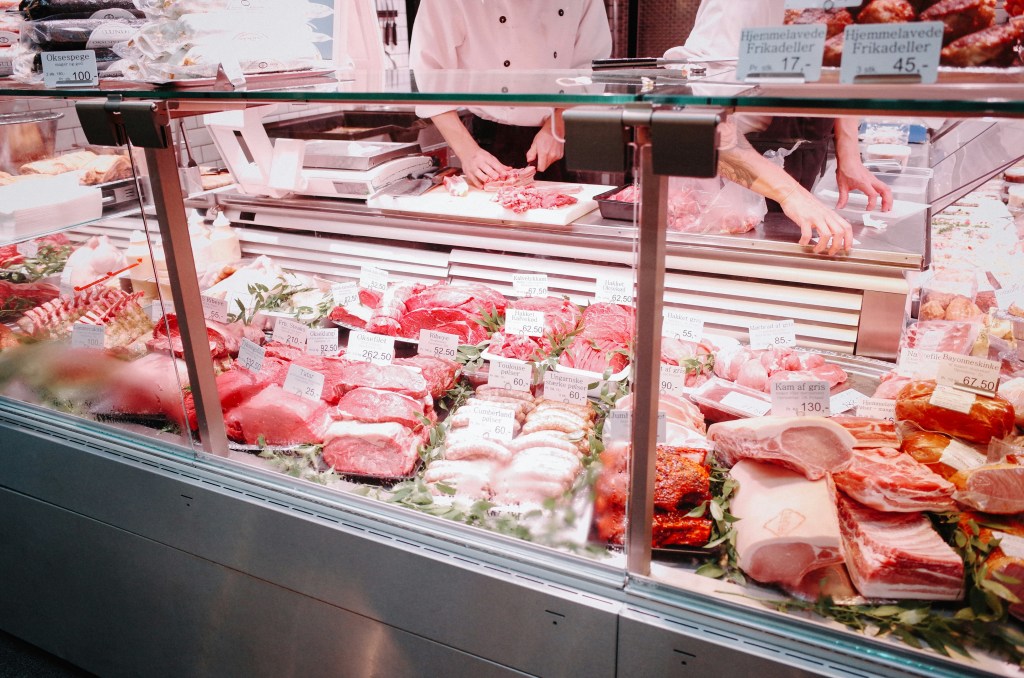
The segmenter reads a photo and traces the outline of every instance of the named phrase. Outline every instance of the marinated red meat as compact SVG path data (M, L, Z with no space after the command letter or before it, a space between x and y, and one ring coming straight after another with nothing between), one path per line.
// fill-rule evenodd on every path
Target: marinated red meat
M597 373L602 373L609 369L613 374L620 372L629 364L628 349L633 339L634 327L634 310L630 307L608 303L601 302L589 305L582 315L582 328L559 358L559 364L569 367Z
M901 390L896 400L896 415L898 421L909 421L926 431L944 433L969 442L986 444L993 438L1001 439L1013 431L1015 422L1013 408L1006 400L998 396L993 398L977 395L968 414L931 404L930 400L937 385L932 381L914 381Z
M826 38L830 38L836 35L842 34L846 26L853 24L853 18L847 9L812 9L799 10L786 10L784 23L793 25L826 24Z
M879 23L899 23L913 21L916 15L912 6L907 0L873 0L857 15L857 22L862 24Z
M693 461L674 447L658 444L656 452L657 458L654 497L654 506L665 511L674 511L682 505L695 506L710 498L710 482L707 468Z
M941 63L952 66L967 67L986 65L1005 66L1013 64L1018 58L1013 48L1024 36L1024 17L1014 17L1004 24L998 24L955 40L943 48L941 54Z
M749 459L782 465L803 474L812 481L821 478L827 473L844 470L852 462L854 437L842 427L831 420L819 417L763 417L715 423L708 430L708 440L714 444L718 459L727 466L733 466L741 459Z

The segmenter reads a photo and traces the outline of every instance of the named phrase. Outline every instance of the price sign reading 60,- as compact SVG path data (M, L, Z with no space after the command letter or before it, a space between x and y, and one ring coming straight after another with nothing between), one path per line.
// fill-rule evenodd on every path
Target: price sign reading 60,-
M488 372L488 385L494 387L528 392L531 390L533 371L532 365L526 362L510 360L491 360Z

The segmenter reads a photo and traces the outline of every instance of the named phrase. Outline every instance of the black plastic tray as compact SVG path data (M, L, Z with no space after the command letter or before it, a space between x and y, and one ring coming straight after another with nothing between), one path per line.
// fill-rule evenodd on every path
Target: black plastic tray
M628 187L628 185L622 185L598 195L594 197L598 204L601 215L607 219L634 222L635 208L636 203L609 199L612 196Z

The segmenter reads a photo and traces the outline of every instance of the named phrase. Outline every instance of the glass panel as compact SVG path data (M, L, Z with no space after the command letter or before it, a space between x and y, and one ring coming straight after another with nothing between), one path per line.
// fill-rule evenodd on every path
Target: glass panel
M162 260L157 233L150 233L141 200L149 190L141 155L130 150L89 146L69 101L37 100L5 100L0 126L3 165L0 169L0 301L3 375L2 386L5 397L26 401L79 417L102 421L115 427L192 446L186 427L183 399L189 382L182 363L170 357L160 306L161 296L153 274Z
M1003 674L1024 652L1010 607L1020 594L1020 583L992 587L1004 565L992 552L993 529L1012 545L1024 532L1019 491L1004 505L971 479L1018 476L1021 439L1012 421L1024 369L1020 351L1021 226L1024 193L1017 194L1024 148L1016 120L965 120L898 116L860 119L736 115L722 128L721 170L736 182L669 179L665 300L667 316L662 346L663 388L672 389L669 366L684 365L686 410L675 413L674 427L696 442L658 449L654 501L654 552L649 573L632 571L628 590L816 643L872 643L854 631L839 634L824 625L835 620L855 628L872 628L907 653L898 662L926 662L954 673L969 666ZM968 403L965 411L932 399L938 367L929 351L953 361L981 360L1003 379L999 397L963 392L963 377L950 390ZM814 212L834 218L840 185L861 187L837 213L852 225L853 253L820 256L796 242L801 232L794 222ZM751 185L770 197L782 197L782 213L767 212L762 224L736 183ZM785 172L762 164L761 153L798 146L806 152L784 157ZM866 210L869 192L893 195L893 208ZM715 449L707 465L694 464L700 445ZM693 549L689 542L699 526L706 531ZM983 407L1001 413L991 420L978 416ZM743 131L751 149L733 136L733 128ZM973 659L957 657L961 641ZM697 406L696 422L682 415ZM672 517L688 511L689 525Z

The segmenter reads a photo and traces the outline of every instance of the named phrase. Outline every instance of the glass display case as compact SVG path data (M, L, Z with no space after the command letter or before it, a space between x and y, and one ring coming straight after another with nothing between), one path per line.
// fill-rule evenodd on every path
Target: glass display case
M1017 482L1018 430L985 409L987 440L949 428L962 462L898 452L914 432L892 386L929 379L923 351L994 359L1005 383L1020 382L1020 237L1011 171L1024 155L1018 76L1007 74L965 82L951 73L932 86L812 84L747 86L724 73L682 86L623 74L607 80L575 72L396 74L360 73L173 89L109 84L97 90L0 89L0 103L39 128L52 110L83 125L71 141L2 167L26 209L2 216L7 335L0 357L2 435L30 447L32 464L0 474L0 486L125 528L129 531L508 668L549 675L588 669L603 674L732 666L804 674L1011 675L1024 656L1014 573L1020 508L989 514L958 473L995 465ZM840 211L853 224L853 252L823 257L800 243L800 227L747 192L715 213L718 162L728 162L728 128L756 115L857 119L869 168L897 188L893 212ZM574 182L530 183L514 173L482 189L459 186L435 171L456 162L434 129L413 120L415 104L566 108L566 155ZM181 488L185 506L204 504L205 527L175 512L124 518L39 481L61 466L31 435L154 466L141 488L174 468L225 496L201 501ZM453 603L453 617L437 627L403 608L416 596L457 596L468 565L509 579L475 581L477 596L514 599L516 578L596 615L591 627L553 606L520 645L477 637L498 628L476 601ZM340 603L315 582L355 529L387 545L351 556L354 583L389 582L411 551L432 553L431 580ZM868 154L876 121L924 130L903 161ZM247 509L262 501L290 514L293 526L248 532ZM901 562L890 582L856 556L867 543ZM146 501L112 474L96 481L129 507ZM995 385L971 393L972 403L1019 402L1019 384L998 399ZM837 199L832 159L814 193L827 205ZM902 552L890 535L903 526L928 543ZM905 570L947 573L949 581L904 581ZM761 463L789 445L801 451L777 466ZM60 197L91 194L88 215ZM543 656L568 641L565 662ZM992 525L1007 545L994 552ZM993 579L983 562L1008 568Z

